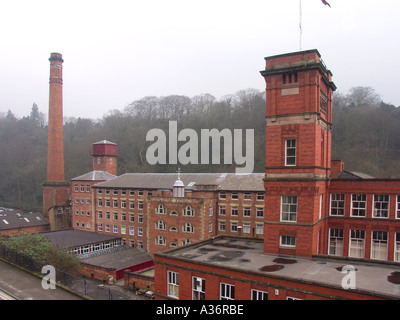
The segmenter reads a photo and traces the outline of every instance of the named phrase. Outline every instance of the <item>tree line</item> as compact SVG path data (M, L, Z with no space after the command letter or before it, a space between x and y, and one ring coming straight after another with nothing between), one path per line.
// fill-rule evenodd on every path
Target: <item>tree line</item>
M92 170L92 143L106 139L118 144L118 174L129 172L176 172L179 166L183 172L234 172L236 164L204 165L150 165L146 160L146 150L153 142L146 141L147 132L156 127L168 132L169 121L178 121L178 129L191 128L198 132L202 129L254 129L254 172L263 172L265 159L265 93L254 89L246 89L218 99L208 93L192 97L177 95L171 95L163 97L149 96L131 102L121 110L112 110L97 120L85 118L64 118L64 144L66 181ZM332 158L344 160L348 169L367 173L380 177L400 177L400 108L384 103L371 87L357 87L350 90L347 94L335 93L333 112ZM34 103L30 114L20 119L15 118L11 110L4 114L0 114L0 145L1 155L0 178L0 206L23 207L31 209L40 209L42 204L42 184L46 181L47 128L46 117Z

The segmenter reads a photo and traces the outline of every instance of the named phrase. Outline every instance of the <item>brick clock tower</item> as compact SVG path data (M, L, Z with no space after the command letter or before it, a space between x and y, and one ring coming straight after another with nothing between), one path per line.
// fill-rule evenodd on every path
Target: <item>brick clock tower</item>
M332 81L332 74L326 67L317 49L267 57L265 58L266 64L265 70L261 71L266 83L266 158L264 183L265 193L264 251L267 253L303 256L311 256L320 252L324 223L323 218L329 204L329 188L331 169L331 136L332 114L332 95L336 87Z
M47 169L47 180L43 185L43 214L49 221L51 230L57 230L71 228L70 203L69 198L70 184L65 182L64 171L64 158L63 135L63 94L62 90L63 86L62 65L63 62L62 55L58 53L52 53L49 59L50 63L49 100L48 138Z

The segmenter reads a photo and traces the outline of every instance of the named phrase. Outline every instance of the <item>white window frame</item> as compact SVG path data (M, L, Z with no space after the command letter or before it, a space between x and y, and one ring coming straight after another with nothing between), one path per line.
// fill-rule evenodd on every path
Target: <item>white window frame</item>
M268 292L266 291L259 290L253 289L251 289L251 300L268 300Z
M192 278L192 300L205 300L205 280L206 279L194 276Z
M354 217L366 217L367 207L367 195L365 194L352 194L351 203L351 216ZM358 197L362 196L364 198L365 196L365 200L363 199L354 199L355 196ZM362 210L364 211L364 215L360 215L360 210ZM357 210L358 214L356 215L354 214L354 210ZM364 206L359 206L362 204L364 204ZM357 206L354 205L357 204Z
M346 195L342 193L331 193L330 196L330 204L329 215L332 216L344 216L345 214L345 203ZM343 210L343 212L342 214L338 214L339 210L340 211ZM334 215L331 210L335 210L336 212ZM343 199L340 198L344 197L343 198ZM339 199L337 198L340 197Z
M386 231L371 231L371 250L370 257L371 259L380 260L387 260L388 258L388 232Z
M221 282L220 285L220 300L235 300L235 285L224 283Z
M287 195L282 195L281 198L281 204L280 221L285 222L293 222L293 223L297 222L298 206L298 198L297 196ZM284 205L288 206L288 210L284 212ZM295 205L295 213L291 211L292 207L294 207ZM288 216L284 220L284 214ZM291 202L295 199L295 203ZM294 215L295 219L292 219ZM288 200L291 200L289 203ZM286 202L283 201L285 200Z
M183 209L183 216L188 217L193 217L194 215L194 209L189 205L187 206Z
M264 201L265 194L263 193L257 193L256 200L260 201Z
M171 271L167 271L167 295L174 298L179 299L179 273L177 272Z
M231 216L233 216L237 217L238 215L238 213L239 211L237 206L231 206Z
M364 258L365 256L365 230L354 229L350 229L352 230L349 230L349 249L348 256L351 257L360 258ZM356 254L353 253L356 252ZM353 236L352 234L353 231Z
M264 207L256 207L256 217L261 218L265 217L264 216Z
M279 246L285 248L296 248L296 236L290 235L280 235L280 239ZM294 245L293 243L294 241Z
M374 194L373 196L372 217L375 218L387 219L389 218L390 206L390 195L386 194ZM382 199L383 196L386 199Z
M343 256L344 236L344 229L338 228L331 228L329 229L328 248L328 255L339 256Z
M395 219L400 219L400 195L396 195L396 208Z
M319 219L323 218L322 217L322 213L323 201L323 194L320 194L319 203Z
M296 166L297 160L297 143L296 139L291 138L285 140L285 166ZM294 149L294 156L292 155L288 155L288 151ZM288 163L288 159L290 158L291 160L293 157L294 161L294 165L293 163ZM292 142L294 141L294 148L293 146L289 146L289 141Z
M400 232L395 232L394 237L394 261L399 262L400 262Z

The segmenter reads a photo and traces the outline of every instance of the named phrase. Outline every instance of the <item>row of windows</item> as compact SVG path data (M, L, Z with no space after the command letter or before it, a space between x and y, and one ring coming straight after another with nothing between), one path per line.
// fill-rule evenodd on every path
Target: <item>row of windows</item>
M281 196L281 212L280 221L295 222L297 221L298 207L298 196ZM383 194L373 194L372 218L389 218L389 208L390 196ZM367 194L351 194L351 217L366 217L367 209ZM345 194L331 194L330 209L330 215L340 216L344 216L345 212ZM400 220L400 195L396 195L396 218ZM319 218L321 218L322 212L322 195L320 195Z
M103 219L103 216L105 219L106 220L111 220L111 213L109 212L105 212L104 216L102 210L101 212L100 210L98 213L98 219ZM138 223L142 223L144 222L144 218L143 214L137 214L138 219L137 221ZM113 212L112 216L114 221L118 221L119 219L119 215L117 212ZM128 221L131 222L135 222L135 215L133 214L129 214L128 216L129 220ZM121 213L121 221L127 221L127 220L127 216L126 213Z
M206 288L206 279L197 276L193 276L191 285L192 291L192 300L205 300ZM172 271L167 271L167 296L174 298L179 299L179 273ZM236 291L235 285L227 283L221 282L219 284L219 300L235 300L236 296ZM268 292L261 290L251 289L250 294L252 300L268 300ZM288 296L287 298L288 300L297 299Z
M119 201L117 200L112 200L112 207L115 208L119 208L119 207L123 209L127 208L127 201L125 200L120 200L120 207L119 205ZM109 199L98 199L97 203L98 207L102 207L104 202L104 206L107 207L111 207L111 200ZM143 201L138 201L138 205L137 208L138 210L142 210L144 209L144 205ZM129 200L129 209L135 209L135 201L131 200L130 202Z
M243 193L243 200L252 200L252 193L248 192L244 192L246 193ZM239 200L239 193L237 192L233 192L229 195L231 195L230 199L233 200ZM222 191L220 192L219 193L219 199L223 200L227 199L227 192L223 191ZM262 192L256 194L256 200L260 201L264 200L264 193L260 193Z
M78 203L85 204L90 204L91 202L91 200L90 199L80 198L82 199L78 198L74 198L76 199L74 200L75 204L80 204Z
M121 244L120 239L117 240L107 241L99 243L76 247L70 250L69 253L72 253L76 255L86 254L103 250L115 247L116 246L120 246Z
M244 234L248 234L252 233L251 227L251 223L242 223L240 227L237 222L231 221L229 222L230 226L229 225L230 229L227 229L227 222L225 221L219 221L218 224L218 230L222 232L224 232L228 230L230 230L230 232L238 232L240 228ZM255 229L255 234L259 235L263 234L263 229L264 225L262 224L256 224Z
M384 231L371 231L371 246L370 259L384 260L388 260L388 232ZM351 229L349 233L349 243L348 256L356 258L365 258L366 231L364 230ZM344 229L332 228L329 231L329 239L328 254L338 256L344 256ZM400 262L400 232L396 232L394 238L394 261Z
M186 206L186 207L182 209L182 215L188 217L193 217L195 214L195 210L190 206ZM155 209L155 213L159 215L166 215L167 213L167 209L163 206L165 205L159 204ZM178 214L176 210L172 210L169 214L173 216L178 215ZM210 215L212 215L212 206L210 206Z
M182 232L189 233L194 233L194 227L190 222L186 222L186 223L182 225ZM155 222L155 229L157 230L161 230L165 231L167 229L167 225L163 220L159 220ZM178 228L175 226L171 226L169 229L169 231L174 232L178 232Z
M74 184L74 191L77 192L88 192L86 193L90 192L90 185L82 185Z
M147 191L147 195L150 196L153 194L153 190L149 190L137 189L138 190L132 189L128 189L130 190L124 189L112 189L108 188L102 189L103 188L98 188L97 190L97 194L103 194L103 189L105 195L110 195L111 193L114 195L124 195L135 196L136 193L139 197L145 196L145 192ZM83 185L85 184L74 184L74 191L77 192L84 192L89 193L90 191L90 186L89 184Z
M121 225L123 226L116 225L104 224L104 231L103 228L103 224L99 222L98 226L98 230L99 232L103 232L103 231L107 233L111 232L111 228L112 228L112 232L116 234L127 235L127 231L130 236L135 236L135 227L133 226L129 226ZM143 228L138 226L137 231L137 236L139 237L143 237Z
M251 215L251 207L243 207L241 211L244 218L245 217L250 217ZM230 211L230 215L233 216L238 216L239 214L239 208L236 206L231 206ZM256 217L260 217L260 218L264 217L264 207L256 207ZM224 205L219 205L218 208L218 214L221 216L225 216L226 214L226 206Z
M158 246L166 246L166 242L167 238L161 235L158 235L155 239L155 245ZM187 239L181 240L182 247L183 246L187 245L191 243L191 241L189 238L185 238ZM177 240L176 238L175 241L171 242L169 246L172 247L178 247Z
M390 195L384 194L374 194L373 197L372 213L372 217L377 218L389 218L389 213ZM350 211L352 217L366 217L367 211L367 194L351 194L351 207ZM330 215L341 216L345 216L345 194L331 194L330 209ZM396 214L396 219L400 219L400 195L396 195L396 206L395 210Z
M135 194L140 197L144 197L147 190L147 196L152 196L153 194L153 190L149 190L137 189L138 190L132 189L128 189L130 190L124 189L112 189L112 194L115 195L119 195L123 196L127 195L131 196L135 196ZM98 188L97 190L97 194L103 194L103 190L105 195L110 195L111 193L111 189L107 188L104 189Z
M127 189L113 189L107 188L103 189L98 187L97 194L114 195L119 195L123 196L127 195L131 196L135 196L136 193L140 197L144 197L146 192L148 196L152 196L154 192L153 190L133 189L125 190ZM74 192L90 192L90 185L82 185L74 184ZM243 200L252 200L252 192L243 192ZM231 200L239 200L239 192L231 192ZM227 192L221 191L219 194L219 199L227 199ZM264 193L260 192L256 194L256 200L264 200Z

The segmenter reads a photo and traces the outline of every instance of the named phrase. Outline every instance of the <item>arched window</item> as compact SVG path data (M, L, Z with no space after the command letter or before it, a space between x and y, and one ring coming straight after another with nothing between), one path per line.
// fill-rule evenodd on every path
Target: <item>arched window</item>
M178 232L178 228L175 226L171 226L169 230L171 232Z
M162 220L158 220L157 222L156 220L155 227L158 230L165 230L166 226L165 222Z
M194 209L192 209L192 207L188 205L189 206L186 206L183 210L183 214L184 216L188 216L193 217L194 215Z
M183 232L188 233L192 233L194 232L194 228L192 224L189 222L188 222L184 224L182 230L183 228Z
M157 206L156 209L156 214L160 214L162 215L166 214L166 210L164 206L161 204Z
M165 246L166 242L165 238L161 235L157 236L155 240L156 240L156 245L163 246Z

